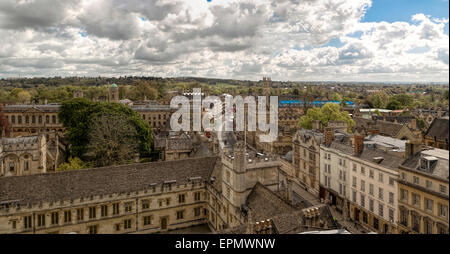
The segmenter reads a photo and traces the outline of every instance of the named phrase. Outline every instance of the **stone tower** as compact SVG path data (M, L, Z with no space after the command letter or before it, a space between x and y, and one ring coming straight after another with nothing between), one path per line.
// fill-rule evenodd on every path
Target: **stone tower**
M117 85L116 84L112 84L109 89L109 102L119 102L119 90Z
M233 172L234 178L232 185L234 200L233 198L232 202L234 206L239 207L245 203L246 199L246 178L245 180L247 162L246 155L246 144L242 141L238 141L234 146Z

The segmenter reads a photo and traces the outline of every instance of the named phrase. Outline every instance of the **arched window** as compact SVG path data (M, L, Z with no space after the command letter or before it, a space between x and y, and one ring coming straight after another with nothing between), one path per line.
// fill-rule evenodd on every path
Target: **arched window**
M50 119L48 115L46 115L46 123L49 124L50 123Z
M55 124L56 124L56 117L54 114L52 117L52 123Z
M11 117L11 123L15 124L15 117L13 114Z
M18 124L22 124L22 116L19 115L18 118Z
M32 124L35 124L36 122L36 118L33 114L32 119Z
M27 116L29 115L25 116L25 123L28 124L29 124L29 116Z
M39 116L38 119L38 123L41 124L42 124L42 116Z

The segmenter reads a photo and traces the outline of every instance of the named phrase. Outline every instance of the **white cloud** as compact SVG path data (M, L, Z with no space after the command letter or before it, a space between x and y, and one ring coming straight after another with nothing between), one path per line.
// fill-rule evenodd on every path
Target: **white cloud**
M35 75L144 75L167 76L202 76L224 78L258 79L264 75L271 75L273 79L289 80L360 80L387 81L391 80L448 81L448 35L443 32L449 18L432 17L419 13L411 17L411 22L360 22L371 5L371 0L310 0L306 1L284 0L215 0L210 3L206 1L132 0L82 0L60 1L22 1L4 0L0 4L0 76ZM339 38L343 45L335 45L329 41Z

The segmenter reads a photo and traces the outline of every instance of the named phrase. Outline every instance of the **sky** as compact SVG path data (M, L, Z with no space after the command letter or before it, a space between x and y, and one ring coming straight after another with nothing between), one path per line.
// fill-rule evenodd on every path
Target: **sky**
M449 82L449 69L448 0L178 0L0 0L0 78L14 77L55 76L122 76L127 75L169 77L189 76L234 79L259 80L264 76L283 81L350 81L409 82Z

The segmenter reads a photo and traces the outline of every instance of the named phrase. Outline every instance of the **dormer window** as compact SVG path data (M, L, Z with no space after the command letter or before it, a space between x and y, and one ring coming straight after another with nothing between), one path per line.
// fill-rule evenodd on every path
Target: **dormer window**
M425 170L429 171L433 170L436 165L438 161L439 160L435 157L431 156L426 156L428 157L424 157L421 159L421 163L420 168L423 170Z

